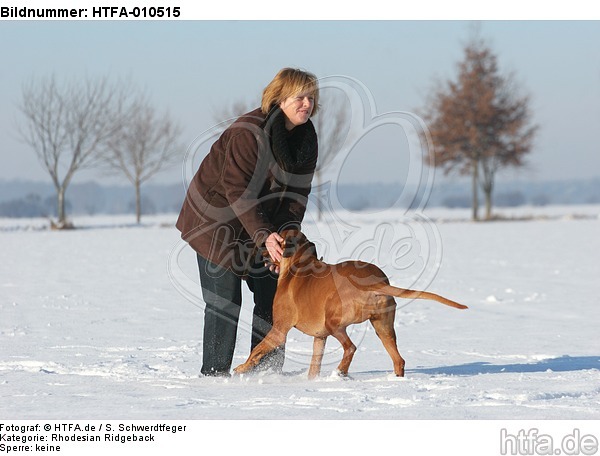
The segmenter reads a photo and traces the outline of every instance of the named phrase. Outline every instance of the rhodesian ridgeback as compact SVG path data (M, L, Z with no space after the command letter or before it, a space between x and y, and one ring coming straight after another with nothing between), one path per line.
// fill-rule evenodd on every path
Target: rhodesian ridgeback
M265 355L285 343L288 332L294 327L306 334L314 337L313 352L308 376L311 380L319 375L327 336L334 336L343 346L343 357L337 369L340 375L346 376L356 348L345 331L349 325L370 321L393 362L395 375L404 377L405 360L401 356L397 348L394 324L396 305L394 297L412 299L430 299L461 310L468 307L433 293L399 288L390 285L389 280L381 269L372 264L359 261L347 261L337 264L327 264L317 258L315 246L299 230L286 230L281 233L283 240L283 257L279 264L278 284L273 304L273 327L263 340L252 350L247 361L234 369L235 374L248 373Z

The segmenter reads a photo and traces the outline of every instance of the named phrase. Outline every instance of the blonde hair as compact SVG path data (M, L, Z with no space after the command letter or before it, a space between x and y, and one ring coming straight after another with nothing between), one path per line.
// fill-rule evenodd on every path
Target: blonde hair
M282 68L264 90L263 93L261 107L263 113L266 114L272 109L274 105L277 105L289 97L292 97L302 93L310 94L314 99L314 105L311 117L317 113L318 109L319 90L316 76L309 72L298 69L290 68Z

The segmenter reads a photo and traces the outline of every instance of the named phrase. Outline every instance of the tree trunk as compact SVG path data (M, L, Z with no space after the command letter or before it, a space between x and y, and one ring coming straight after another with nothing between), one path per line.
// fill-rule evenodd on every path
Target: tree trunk
M478 181L479 165L477 160L473 160L472 169L472 219L477 222L478 218L478 211L479 207L478 194Z
M490 163L483 159L482 164L482 168L483 180L482 189L484 193L485 201L485 220L490 220L492 217L492 198L494 186L494 173L493 168Z
M136 220L139 225L141 221L141 185L139 181L135 181L135 191L136 197L135 195L136 205Z
M491 185L490 187L486 187L484 190L485 198L485 219L489 221L492 217L492 190Z
M65 188L60 186L57 190L57 208L58 226L62 226L66 225L65 199Z

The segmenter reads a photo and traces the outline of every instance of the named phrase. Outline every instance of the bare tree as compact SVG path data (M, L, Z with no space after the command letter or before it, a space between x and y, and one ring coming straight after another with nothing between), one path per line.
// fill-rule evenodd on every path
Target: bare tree
M122 172L135 189L135 203L137 224L141 221L142 208L141 185L159 172L176 163L182 156L176 152L183 150L178 142L181 131L180 127L171 119L168 113L159 116L145 97L139 95L129 110L129 118L125 120L120 130L108 140L108 147L103 155L105 164L110 168Z
M315 128L318 134L319 146L319 155L314 177L316 187L319 188L322 182L322 174L327 167L333 160L341 148L349 131L350 126L349 121L349 109L346 98L333 89L321 91L319 103L320 105L319 111L315 118ZM321 198L317 196L317 218L321 221L323 209Z
M446 174L455 170L462 174L470 174L472 181L472 216L474 220L478 219L478 185L483 189L486 203L486 219L491 218L494 182L497 171L508 166L523 166L525 155L531 151L537 126L530 126L531 116L528 97L519 95L512 75L505 76L500 74L496 56L480 37L474 36L465 46L463 60L459 63L457 80L437 85L427 104L423 116L428 124L435 148L432 165L442 167Z
M19 126L19 133L22 139L33 148L44 168L48 171L57 193L58 228L68 227L65 209L65 197L66 191L76 172L81 169L94 166L99 160L99 154L106 141L119 130L125 114L124 105L128 95L126 87L116 84L110 84L106 78L75 81L59 85L54 76L38 81L32 81L22 89L22 100L19 107L25 119L25 126Z
M222 106L222 107L213 109L213 120L220 125L220 131L224 131L229 126L239 117L244 114L259 106L259 103L254 104L239 100L229 105Z

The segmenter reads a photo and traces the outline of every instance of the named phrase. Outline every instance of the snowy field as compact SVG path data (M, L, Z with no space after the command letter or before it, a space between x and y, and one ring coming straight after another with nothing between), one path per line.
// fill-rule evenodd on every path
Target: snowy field
M78 230L59 232L44 230L45 220L0 220L0 236L0 408L0 419L337 419L600 419L600 297L598 255L600 248L600 206L513 209L506 217L536 216L528 221L468 222L469 211L430 210L425 218L391 210L366 214L344 214L321 221L307 220L305 231L329 263L353 257L379 263L397 286L428 289L470 306L464 312L429 301L398 301L396 323L399 350L407 362L406 378L395 378L389 357L368 323L355 326L348 332L358 348L347 379L334 375L341 353L338 342L329 338L321 378L309 382L305 376L313 340L294 330L289 334L284 376L271 373L227 379L200 378L202 310L194 256L173 227L175 215L148 217L137 227L131 217L74 218ZM245 305L234 364L243 363L249 351L249 307Z

